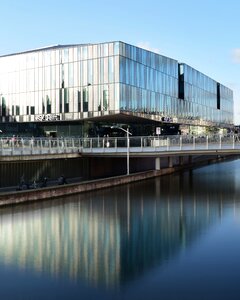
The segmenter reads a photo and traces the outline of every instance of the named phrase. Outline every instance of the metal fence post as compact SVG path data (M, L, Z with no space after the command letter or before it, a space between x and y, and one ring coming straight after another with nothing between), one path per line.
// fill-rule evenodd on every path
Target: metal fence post
M59 144L59 138L57 138L57 153L60 153Z
M72 147L72 151L70 152L74 152L74 140L73 137L71 142L72 146L70 147Z
M66 147L67 149L66 144L66 138L64 138L63 141L63 145L64 149L63 152L66 153Z
M21 138L21 148L22 146L21 151L22 156L23 155L24 149L24 140L25 139Z
M209 147L209 143L208 136L206 136L206 149L210 148Z
M11 150L13 156L14 148L14 141L15 140L11 139L11 147L12 145Z

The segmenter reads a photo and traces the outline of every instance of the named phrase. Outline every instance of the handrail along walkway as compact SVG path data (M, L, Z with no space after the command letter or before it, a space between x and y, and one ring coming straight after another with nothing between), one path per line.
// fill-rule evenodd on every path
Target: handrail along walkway
M224 136L220 135L202 136L179 135L177 136L137 136L129 137L129 144L128 146L126 137L108 137L86 138L74 138L70 137L66 138L18 138L14 137L10 138L0 138L0 156L15 156L36 155L73 153L88 154L106 154L113 155L119 153L127 153L128 149L132 153L152 153L171 152L175 151L183 153L191 151L196 151L203 150L207 152L222 150L235 150L232 152L240 151L240 142L238 136L232 135Z

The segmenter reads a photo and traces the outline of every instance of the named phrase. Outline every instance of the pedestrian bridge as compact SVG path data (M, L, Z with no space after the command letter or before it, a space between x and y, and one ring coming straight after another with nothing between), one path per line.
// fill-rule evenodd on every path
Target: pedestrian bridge
M121 137L114 138L110 137L96 138L19 138L13 137L0 139L0 160L18 160L43 159L47 157L57 158L66 157L70 158L73 157L107 156L118 157L129 155L131 157L141 157L150 156L155 157L180 155L223 155L240 154L240 142L237 136L224 136L220 135L206 136L198 136L200 137L185 135L181 136L140 137Z

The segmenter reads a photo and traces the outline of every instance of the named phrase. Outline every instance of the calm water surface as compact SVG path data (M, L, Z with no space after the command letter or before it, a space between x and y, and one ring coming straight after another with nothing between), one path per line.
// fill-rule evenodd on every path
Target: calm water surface
M0 209L0 299L164 299L192 299L218 299L239 299L240 291L240 160L235 160L138 183L41 203Z

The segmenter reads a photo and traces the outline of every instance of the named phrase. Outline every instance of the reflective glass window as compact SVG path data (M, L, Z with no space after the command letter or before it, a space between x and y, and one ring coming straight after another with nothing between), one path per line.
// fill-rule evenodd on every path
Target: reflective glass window
M84 88L83 91L83 112L87 112L88 110L88 93L87 88Z
M69 63L68 66L68 74L69 82L68 80L69 87L73 87L74 85L74 70L73 65L74 67L73 63Z
M108 65L109 69L109 77L108 79L109 83L115 82L114 81L114 61L113 57L109 57Z
M115 42L114 45L114 55L119 55L119 42Z
M93 82L93 71L92 60L88 60L88 81L87 79L88 83L88 84L92 84Z

